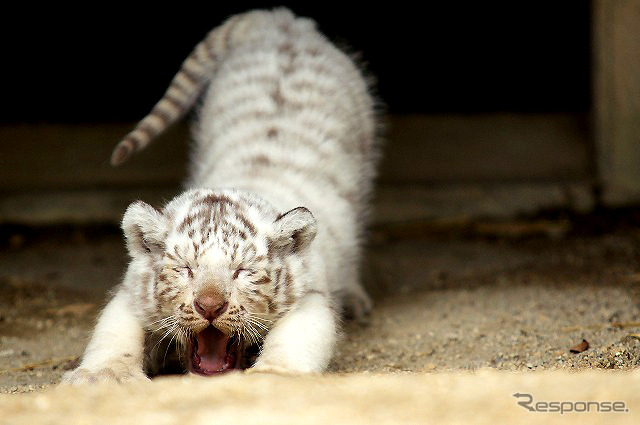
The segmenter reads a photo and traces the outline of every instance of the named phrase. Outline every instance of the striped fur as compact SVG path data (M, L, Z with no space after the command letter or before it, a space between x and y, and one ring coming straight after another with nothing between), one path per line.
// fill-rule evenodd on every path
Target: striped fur
M123 226L132 260L119 293L104 311L79 370L66 375L69 382L82 382L100 375L98 369L116 370L115 374L138 377L145 357L151 372L162 338L152 337L160 326L162 336L181 343L209 325L194 309L194 298L203 293L224 297L230 307L212 324L227 335L237 335L247 346L257 344L262 349L252 370L303 372L324 370L331 357L336 337L336 311L343 308L360 318L371 306L359 282L360 243L378 155L374 104L362 75L352 61L317 32L313 21L295 17L286 9L255 11L233 17L207 35L183 64L163 98L113 152L112 164L120 164L133 152L143 148L193 106L200 96L203 100L193 132L195 142L187 190L159 211L141 202L133 203L124 215ZM126 344L112 342L110 352L103 341L113 338L116 314L124 315L139 326Z
M122 164L132 153L143 149L169 126L181 118L193 106L201 92L212 77L218 61L218 57L223 55L230 48L229 33L235 22L241 17L235 17L228 20L224 25L211 31L182 64L181 68L174 78L162 99L155 105L151 111L114 149L111 159L111 164L115 166Z

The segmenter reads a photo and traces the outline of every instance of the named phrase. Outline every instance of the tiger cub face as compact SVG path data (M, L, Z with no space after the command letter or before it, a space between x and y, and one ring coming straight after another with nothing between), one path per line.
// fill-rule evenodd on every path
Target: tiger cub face
M305 291L304 265L308 249L316 234L316 222L310 211L302 206L281 214L256 195L236 191L190 190L175 198L159 211L141 201L130 205L123 219L123 227L127 241L127 246L135 267L146 280L138 296L144 303L143 309L148 315L148 331L162 333L164 338L176 339L183 348L188 368L193 373L209 375L250 366L249 351L256 352L273 322L289 310Z

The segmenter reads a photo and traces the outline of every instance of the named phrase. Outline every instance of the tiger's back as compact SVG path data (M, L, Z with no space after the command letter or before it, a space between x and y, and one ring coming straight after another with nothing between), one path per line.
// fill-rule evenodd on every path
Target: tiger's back
M254 12L230 29L228 39L229 47L207 89L194 131L195 146L189 187L217 187L241 189L259 194L284 211L303 204L310 209L320 224L315 247L321 251L330 273L328 281L334 283L333 290L341 291L340 284L357 280L359 249L378 155L374 102L363 77L349 57L335 47L317 30L313 21L294 17L287 9L273 12Z

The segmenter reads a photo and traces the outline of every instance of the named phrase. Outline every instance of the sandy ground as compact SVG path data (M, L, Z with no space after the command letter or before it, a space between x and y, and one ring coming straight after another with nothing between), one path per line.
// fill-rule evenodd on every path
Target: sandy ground
M374 232L365 263L365 279L376 305L368 325L345 323L343 339L330 369L334 372L398 373L478 370L485 368L523 371L557 369L631 369L640 363L640 262L640 227L627 223L617 224L618 217L609 216L585 223L563 220L490 224L440 233L437 225L421 232L402 232L379 229ZM112 229L68 229L48 230L4 229L0 265L0 393L29 392L56 384L64 371L76 365L100 307L105 303L108 289L119 280L126 264L124 246L118 233ZM586 339L590 348L576 354L569 350Z

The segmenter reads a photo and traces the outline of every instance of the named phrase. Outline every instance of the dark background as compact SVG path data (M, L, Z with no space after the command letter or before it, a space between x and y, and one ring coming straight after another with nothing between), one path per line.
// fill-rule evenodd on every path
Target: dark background
M379 95L391 113L549 112L586 113L590 107L590 32L589 1L539 1L535 2L440 2L419 6L396 3L355 8L321 2L287 3L294 13L315 18L323 32L340 45L345 44L360 52L371 73L377 77ZM140 119L161 96L182 61L207 32L228 16L254 7L272 7L268 2L211 2L207 5L185 3L168 6L110 6L64 9L35 7L7 13L2 31L4 84L0 114L0 122L85 122L134 121Z

